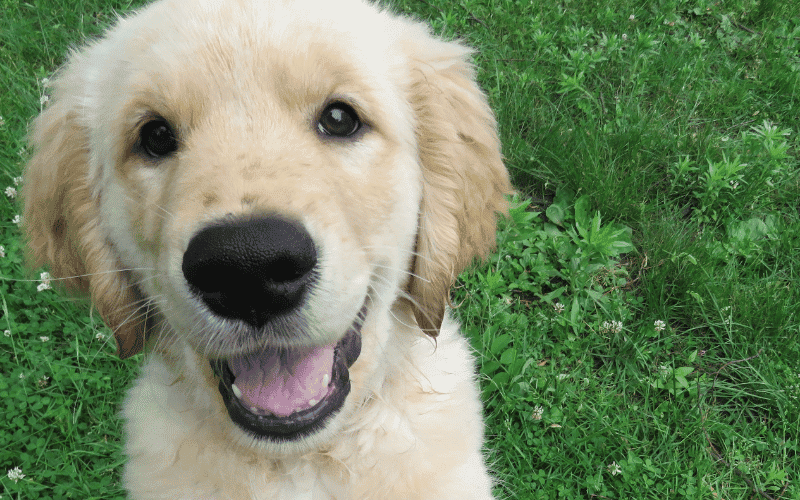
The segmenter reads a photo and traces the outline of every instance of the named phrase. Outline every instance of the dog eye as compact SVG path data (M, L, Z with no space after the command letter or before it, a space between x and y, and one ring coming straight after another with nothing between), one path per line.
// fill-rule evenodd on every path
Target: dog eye
M328 105L321 113L318 124L318 130L323 134L338 137L347 137L352 135L360 129L361 123L357 113L352 107L347 104L340 102L335 102Z
M150 156L154 158L161 158L177 150L178 144L174 134L171 128L166 120L159 118L145 123L140 130L140 144L143 150Z

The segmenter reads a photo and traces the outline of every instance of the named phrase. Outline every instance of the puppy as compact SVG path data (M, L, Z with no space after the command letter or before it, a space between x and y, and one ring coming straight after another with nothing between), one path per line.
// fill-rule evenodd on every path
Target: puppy
M490 499L492 483L482 456L483 424L473 354L447 309L448 290L459 273L476 258L484 258L494 245L497 214L507 211L508 175L502 161L494 117L475 82L468 47L432 36L426 26L359 0L162 0L121 21L102 38L74 53L54 81L51 103L34 123L31 137L35 152L25 174L24 222L35 265L49 265L52 275L88 295L114 333L121 358L145 350L145 365L124 403L127 439L124 483L132 499Z

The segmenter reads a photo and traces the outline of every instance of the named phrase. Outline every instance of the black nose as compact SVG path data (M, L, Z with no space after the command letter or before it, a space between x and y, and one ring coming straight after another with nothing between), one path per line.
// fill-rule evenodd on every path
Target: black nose
M191 239L183 258L182 271L191 288L213 312L223 317L242 320L257 328L262 326L272 317L291 310L300 304L315 275L314 268L317 261L317 254L312 238L299 222L274 215L238 219L210 226L202 230Z

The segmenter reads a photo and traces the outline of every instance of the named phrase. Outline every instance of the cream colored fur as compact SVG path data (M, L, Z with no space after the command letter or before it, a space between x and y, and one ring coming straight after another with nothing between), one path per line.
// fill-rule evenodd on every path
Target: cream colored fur
M476 84L467 47L433 37L425 26L358 0L162 0L121 21L101 39L73 54L54 82L51 102L33 126L34 156L26 170L24 221L35 265L45 264L72 289L86 292L114 332L121 357L146 351L143 370L123 406L127 433L125 483L133 499L490 499L492 484L482 457L483 425L473 355L447 310L448 290L458 273L476 258L484 258L493 247L496 214L507 210L504 195L510 190L491 111ZM280 331L287 345L335 343L352 324L366 296L368 312L362 331L362 353L350 370L351 391L341 411L319 432L301 440L279 443L253 439L238 428L226 414L209 361L265 346L275 339L244 339L198 305L181 273L181 258L193 234L222 217L275 212L301 221L319 249L319 281L300 311L309 328L301 332ZM332 140L317 133L315 118L328 101L340 99L353 104L365 124L357 137ZM156 161L143 155L136 142L141 125L155 115L169 121L180 141L177 152Z

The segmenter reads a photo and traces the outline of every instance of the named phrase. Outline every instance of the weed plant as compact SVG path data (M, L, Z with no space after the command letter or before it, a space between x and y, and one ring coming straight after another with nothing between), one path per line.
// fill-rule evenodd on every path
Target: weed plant
M452 299L477 352L488 427L487 452L498 481L496 496L513 499L800 499L800 366L798 274L800 270L800 184L798 154L800 123L800 6L772 0L546 1L538 0L396 0L394 8L429 22L437 33L463 39L475 47L479 79L497 113L506 160L519 193L498 235L498 249L489 262L461 275ZM115 359L110 334L92 309L54 293L44 270L25 271L15 195L27 153L24 137L29 120L46 104L45 80L63 60L68 47L94 35L140 2L42 0L30 3L0 0L0 176L8 187L0 204L0 331L0 469L0 495L5 498L122 498L119 405L140 361Z

